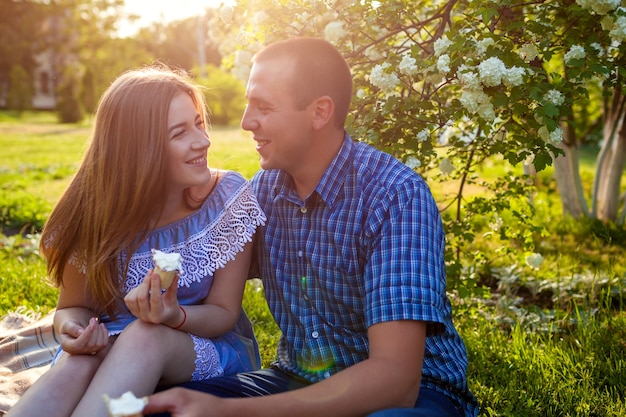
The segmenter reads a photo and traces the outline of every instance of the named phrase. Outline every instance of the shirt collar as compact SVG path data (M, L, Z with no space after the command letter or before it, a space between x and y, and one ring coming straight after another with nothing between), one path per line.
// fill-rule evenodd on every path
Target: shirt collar
M335 202L349 171L350 157L354 145L350 136L345 132L342 146L323 175L320 181L312 193L309 199L313 197L317 194L320 200L326 204L331 210ZM290 200L299 199L295 190L292 177L281 170L277 178L274 194L276 198L284 198Z

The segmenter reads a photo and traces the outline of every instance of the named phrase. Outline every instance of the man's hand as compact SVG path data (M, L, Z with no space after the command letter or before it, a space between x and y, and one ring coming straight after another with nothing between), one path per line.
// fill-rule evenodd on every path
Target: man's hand
M149 396L149 401L143 411L144 414L164 412L170 412L173 417L208 417L212 415L220 415L218 409L218 405L221 399L205 393L181 388L174 388Z

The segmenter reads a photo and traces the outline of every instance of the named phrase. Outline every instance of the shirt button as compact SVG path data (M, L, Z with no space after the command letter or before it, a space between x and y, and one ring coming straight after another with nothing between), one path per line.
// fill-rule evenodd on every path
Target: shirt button
M307 208L308 207L304 206L300 208L301 213L305 214L307 212Z
M304 251L300 250L297 252L298 257L302 257L303 256L303 252Z
M319 337L319 333L317 331L313 331L315 332L312 332L311 336L315 339L317 339Z

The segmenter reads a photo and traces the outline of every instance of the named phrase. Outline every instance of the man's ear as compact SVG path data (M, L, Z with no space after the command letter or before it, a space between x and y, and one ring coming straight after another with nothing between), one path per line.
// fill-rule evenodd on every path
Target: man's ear
M312 129L318 130L323 128L333 121L334 117L334 103L331 97L327 96L321 96L312 103L314 107L313 108L314 113Z

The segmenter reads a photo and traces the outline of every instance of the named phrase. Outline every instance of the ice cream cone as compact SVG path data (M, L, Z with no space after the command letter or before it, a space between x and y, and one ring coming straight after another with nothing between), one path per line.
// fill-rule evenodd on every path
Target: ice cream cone
M157 266L155 266L154 271L156 273L160 276L161 284L161 288L164 289L168 289L175 277L177 272L176 270L172 271L168 271L164 270Z
M153 271L160 276L162 289L168 289L177 274L181 270L182 262L182 256L177 253L166 253L152 248L152 255L155 266Z

